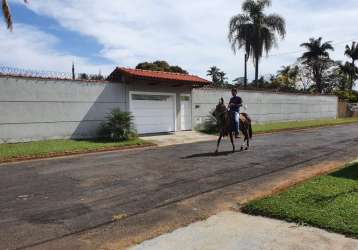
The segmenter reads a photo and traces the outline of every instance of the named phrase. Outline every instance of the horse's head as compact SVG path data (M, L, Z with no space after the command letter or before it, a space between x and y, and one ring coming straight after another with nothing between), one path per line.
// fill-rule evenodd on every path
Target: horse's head
M227 108L224 103L224 99L222 97L219 101L219 102L216 107L213 113L214 117L217 119L224 113L227 111Z

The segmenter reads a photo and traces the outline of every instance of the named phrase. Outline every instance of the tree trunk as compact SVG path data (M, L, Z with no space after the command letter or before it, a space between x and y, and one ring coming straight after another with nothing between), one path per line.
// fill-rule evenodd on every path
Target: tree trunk
M352 59L352 73L350 77L351 77L350 85L349 90L352 91L353 89L354 81L354 77L355 63L355 59Z
M313 74L315 81L317 90L321 95L323 91L322 82L322 76L321 72L320 67L316 62L313 66Z
M258 83L259 73L259 58L260 57L256 56L255 61L255 83L258 88L259 86L259 81Z
M247 68L248 54L245 54L244 70L244 87L247 87L247 81L248 83L247 74Z

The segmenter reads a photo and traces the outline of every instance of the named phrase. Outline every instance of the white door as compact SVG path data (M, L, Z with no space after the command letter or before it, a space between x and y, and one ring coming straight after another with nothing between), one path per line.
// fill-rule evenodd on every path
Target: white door
M181 111L180 109L181 115L181 130L191 130L192 128L192 113L191 96L189 95L181 95L180 99L181 107Z
M130 111L134 117L134 122L136 126L138 134L154 133L165 132L170 132L175 131L175 94L156 93L136 92L130 92Z

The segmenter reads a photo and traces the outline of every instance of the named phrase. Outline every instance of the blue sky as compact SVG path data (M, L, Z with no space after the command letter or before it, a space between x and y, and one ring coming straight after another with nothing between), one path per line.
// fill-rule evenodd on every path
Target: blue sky
M181 66L191 73L205 76L208 67L215 65L227 72L230 79L243 75L243 52L233 55L227 40L227 27L230 17L240 12L242 1L236 0L195 0L170 1L166 0L56 0L47 1L32 0L26 5L20 0L10 0L15 22L14 32L10 33L1 23L0 30L0 65L58 71L69 71L74 60L78 72L96 73L100 70L108 74L116 65L133 67L139 62L161 59ZM343 54L345 44L358 39L358 29L356 29L356 18L358 14L358 1L354 0L339 1L335 0L273 0L273 4L267 13L278 13L286 19L288 32L285 40L279 42L279 47L270 52L272 56L263 58L260 68L262 74L274 73L283 65L292 64L301 53L299 45L310 38L320 36L335 43L336 49L331 56L337 60L346 60ZM249 75L253 78L254 66L249 64Z

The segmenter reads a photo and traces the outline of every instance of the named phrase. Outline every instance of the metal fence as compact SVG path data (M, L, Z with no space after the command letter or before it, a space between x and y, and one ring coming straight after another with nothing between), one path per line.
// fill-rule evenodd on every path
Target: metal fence
M55 79L72 80L73 76L71 72L64 72L48 71L38 70L26 69L18 68L14 67L0 66L0 75L12 76L29 77L38 78L51 79ZM107 78L100 74L91 74L81 73L75 75L75 79L78 80L103 80Z

